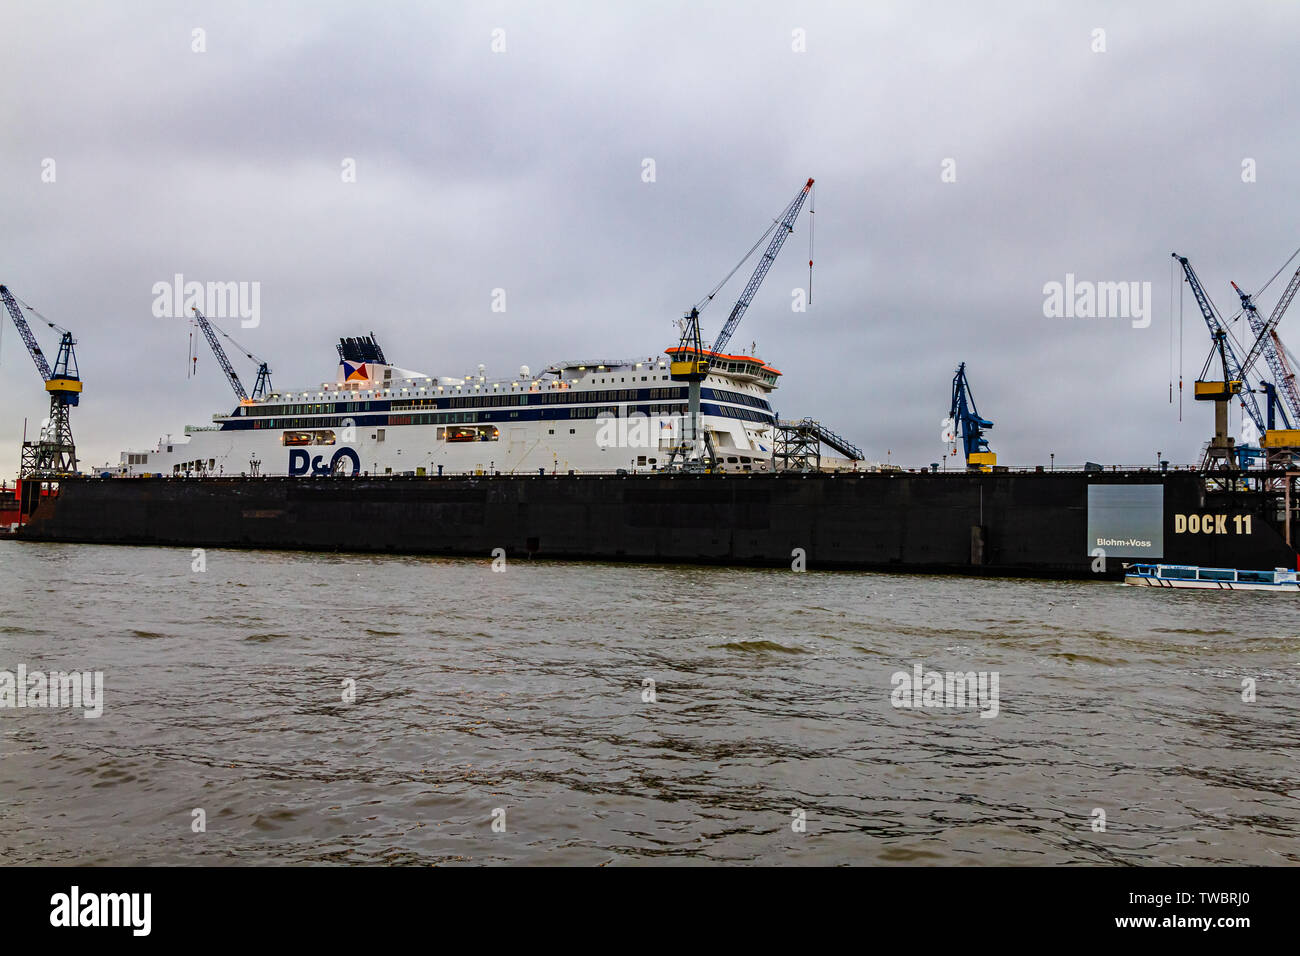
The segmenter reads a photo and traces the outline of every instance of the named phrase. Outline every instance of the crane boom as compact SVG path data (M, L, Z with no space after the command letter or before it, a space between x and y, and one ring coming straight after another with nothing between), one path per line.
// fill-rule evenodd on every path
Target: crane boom
M1225 388L1235 382L1240 390L1237 395L1244 409L1261 434L1267 429L1253 392L1246 387L1242 367L1233 348L1228 332L1217 313L1187 257L1172 253L1180 264L1213 340L1213 348L1219 352L1225 377Z
M1279 365L1282 370L1282 379L1277 384L1285 395L1297 392L1295 380L1296 374L1288 357L1287 352L1275 329L1274 330L1269 333L1278 358ZM1300 400L1299 393L1296 400Z
M197 321L237 397L242 401L248 401L249 397L246 391L220 343L210 322L197 307L191 307Z
M0 296L3 300L6 307L44 381L48 382L52 377L53 373L20 308L14 297L7 287L0 285Z
M968 469L986 471L996 464L996 455L991 450L984 432L993 427L993 423L979 415L965 371L965 363L961 362L952 381L952 395L948 418L953 424L954 432L960 432Z
M1297 268L1267 320L1260 316L1251 296L1232 283L1241 300L1256 339L1250 351L1242 362L1243 375L1248 374L1262 352L1273 377L1273 383L1281 391L1293 419L1300 420L1300 395L1295 387L1294 377L1277 347L1275 330L1300 288L1300 268Z
M814 183L810 177L805 185L787 207L779 220L775 233L717 338L711 347L711 351L718 352L725 348L777 255L788 237L793 231L793 224Z
M0 284L0 295L44 382L50 403L49 417L42 426L37 441L23 441L20 462L20 476L25 483L20 510L21 516L29 516L40 499L40 487L77 472L77 456L70 423L70 407L78 406L83 387L75 354L75 340L71 332L46 319L29 306L27 308L62 335L53 370L34 336L17 300L6 286Z
M674 445L667 468L705 469L714 456L711 439L701 428L701 384L710 372L709 356L718 352L726 346L785 240L793 230L793 223L815 181L810 177L805 185L785 209L780 219L772 224L726 278L682 319L680 344L674 349L670 349L670 380L688 383L688 406L680 443ZM699 317L700 311L714 296L773 230L775 233L712 347L707 350L703 348Z

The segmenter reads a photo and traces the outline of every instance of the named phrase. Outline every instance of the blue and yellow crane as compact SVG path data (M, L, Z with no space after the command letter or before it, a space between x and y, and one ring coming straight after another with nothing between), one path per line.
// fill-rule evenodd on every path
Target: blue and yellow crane
M1251 295L1242 290L1235 282L1230 283L1239 297L1253 333L1256 337L1255 342L1242 363L1242 373L1248 377L1256 360L1262 355L1273 377L1266 390L1270 397L1270 413L1276 410L1281 412L1285 427L1290 428L1293 422L1300 424L1300 394L1296 390L1295 375L1286 359L1276 328L1300 286L1300 269L1297 269L1267 321L1260 315ZM1283 400L1279 404L1275 398L1280 394Z
M1187 257L1172 253L1179 263L1211 336L1211 348L1201 372L1194 384L1193 398L1198 401L1210 401L1215 403L1215 433L1207 447L1202 467L1211 467L1217 462L1230 467L1236 454L1235 441L1228 433L1228 405L1234 399L1239 400L1243 409L1262 435L1266 430L1266 423L1253 393L1246 384L1244 370L1234 348L1225 323L1214 306ZM1220 377L1210 378L1210 368L1217 356Z
M23 441L19 478L47 481L69 476L77 473L77 457L70 424L70 408L78 405L82 387L74 348L75 340L69 331L41 316L30 305L22 305L61 335L59 350L52 370L31 330L19 302L6 286L0 284L0 295L43 380L50 399L50 414L36 441Z
M990 450L985 431L993 427L993 423L979 415L965 372L965 363L961 362L952 381L952 394L949 413L944 425L952 439L960 436L963 446L968 471L990 472L996 464L996 454Z
M1243 291L1233 281L1232 286L1238 294L1252 331L1257 338L1241 364L1243 377L1248 376L1258 358L1263 355L1273 380L1260 382L1266 397L1266 427L1258 438L1266 456L1281 453L1286 457L1291 454L1280 450L1296 448L1300 443L1300 396L1297 391L1294 372L1286 356L1286 351L1276 331L1278 324L1300 289L1300 268L1296 269L1267 320L1261 317L1251 295ZM1282 428L1276 427L1280 416Z
M1211 336L1211 349L1201 373L1194 385L1194 399L1215 402L1215 433L1208 446L1201 467L1210 467L1217 463L1244 468L1261 454L1290 454L1300 443L1300 432L1291 427L1300 422L1300 394L1296 390L1295 377L1275 328L1300 289L1300 269L1296 270L1267 320L1260 315L1251 295L1232 282L1255 339L1243 359L1239 359L1226 325L1186 257L1173 253L1183 270ZM1239 399L1243 410L1257 430L1261 447L1237 446L1228 433L1227 413L1229 401ZM1256 362L1263 355L1274 381L1260 381L1260 390L1267 396L1267 415L1262 413L1248 379ZM1211 368L1217 357L1219 377L1209 378ZM1284 427L1275 428L1279 416Z

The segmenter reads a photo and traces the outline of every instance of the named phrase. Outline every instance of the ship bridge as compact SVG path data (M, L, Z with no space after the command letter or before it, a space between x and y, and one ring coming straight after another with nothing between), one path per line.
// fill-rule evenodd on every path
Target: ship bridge
M779 370L767 364L759 357L748 355L734 355L703 349L698 352L693 348L678 346L667 349L666 352L674 362L689 361L689 356L699 354L707 361L709 372L726 374L738 379L764 385L772 389L777 388L777 380L782 374Z

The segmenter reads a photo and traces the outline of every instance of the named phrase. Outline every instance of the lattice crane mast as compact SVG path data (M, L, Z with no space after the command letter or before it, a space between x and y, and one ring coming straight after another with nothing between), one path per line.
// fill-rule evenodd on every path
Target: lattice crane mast
M1300 424L1300 395L1297 391L1294 373L1290 368L1279 345L1275 330L1300 288L1300 268L1297 268L1267 320L1260 315L1251 295L1243 291L1233 281L1232 286L1238 294L1247 315L1249 324L1256 337L1253 346L1241 363L1242 376L1248 375L1259 356L1263 354L1273 379L1273 384L1283 397L1287 428L1293 423Z
M237 397L244 403L257 400L265 396L271 387L270 370L267 364L241 348L249 359L259 364L258 376L251 399L229 360L217 337L215 329L210 320L196 307L192 307L196 321L203 333Z
M670 349L670 379L688 383L688 426L676 445L670 458L669 467L706 468L705 460L714 458L711 440L701 428L701 384L708 375L711 355L718 354L727 345L780 250L793 230L794 223L814 184L810 177L803 187L740 263L703 299L684 316L680 341L676 349ZM709 350L703 347L699 320L700 312L770 234L771 239L718 336ZM705 445L694 462L689 460L691 449L698 449L701 436Z
M1200 375L1194 384L1194 399L1200 401L1213 401L1215 405L1215 435L1207 447L1203 468L1218 460L1230 465L1234 452L1234 440L1228 434L1227 408L1230 400L1236 397L1262 436L1266 429L1266 424L1253 394L1246 385L1241 364L1237 357L1226 327L1204 289L1195 271L1186 257L1173 253L1173 257L1180 263L1211 336L1211 349ZM1222 373L1221 379L1207 379L1210 367L1217 355Z
M973 395L966 376L964 361L957 369L952 382L952 394L949 413L944 425L952 439L961 436L968 470L977 471L990 471L996 463L996 454L991 451L984 432L993 427L993 422L983 418L978 413Z
M6 286L0 285L0 295L43 380L50 397L49 421L42 427L38 441L23 443L19 477L26 479L55 479L75 474L77 469L76 451L70 424L70 408L78 405L82 387L74 347L76 343L72 333L47 319L41 320L61 334L59 350L52 370L33 334L17 300ZM27 306L27 310L39 315L31 307Z

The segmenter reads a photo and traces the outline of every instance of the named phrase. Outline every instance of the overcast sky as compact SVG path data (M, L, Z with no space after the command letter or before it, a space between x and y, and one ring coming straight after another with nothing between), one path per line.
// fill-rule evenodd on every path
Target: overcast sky
M1057 463L1191 461L1213 428L1210 407L1169 404L1171 251L1188 254L1222 311L1237 313L1229 279L1256 289L1300 246L1300 127L1296 123L1300 5L1289 3L489 4L9 3L1 10L0 283L76 334L85 394L72 422L83 464L99 464L230 408L234 398L207 349L187 381L188 322L153 317L154 283L170 280L260 282L260 326L227 330L270 363L280 389L334 381L337 336L375 331L395 365L458 376L483 363L493 375L585 356L649 356L676 342L675 320L729 271L810 175L817 179L813 304L795 313L791 290L808 284L808 207L731 343L757 352L785 373L774 402L784 417L816 416L878 458L913 466L939 460L953 369L963 360L1001 463ZM1044 318L1044 285L1070 273L1079 280L1151 282L1153 319L1143 330L1126 318ZM0 471L16 472L24 416L37 425L48 407L38 376L6 315L1 347ZM1209 337L1188 295L1182 332L1186 394L1208 351ZM717 334L748 273L744 268L704 314L706 336ZM35 329L51 357L58 340L48 327ZM1259 301L1269 311L1291 269ZM493 289L505 289L506 312L493 312ZM250 389L254 366L234 358Z

